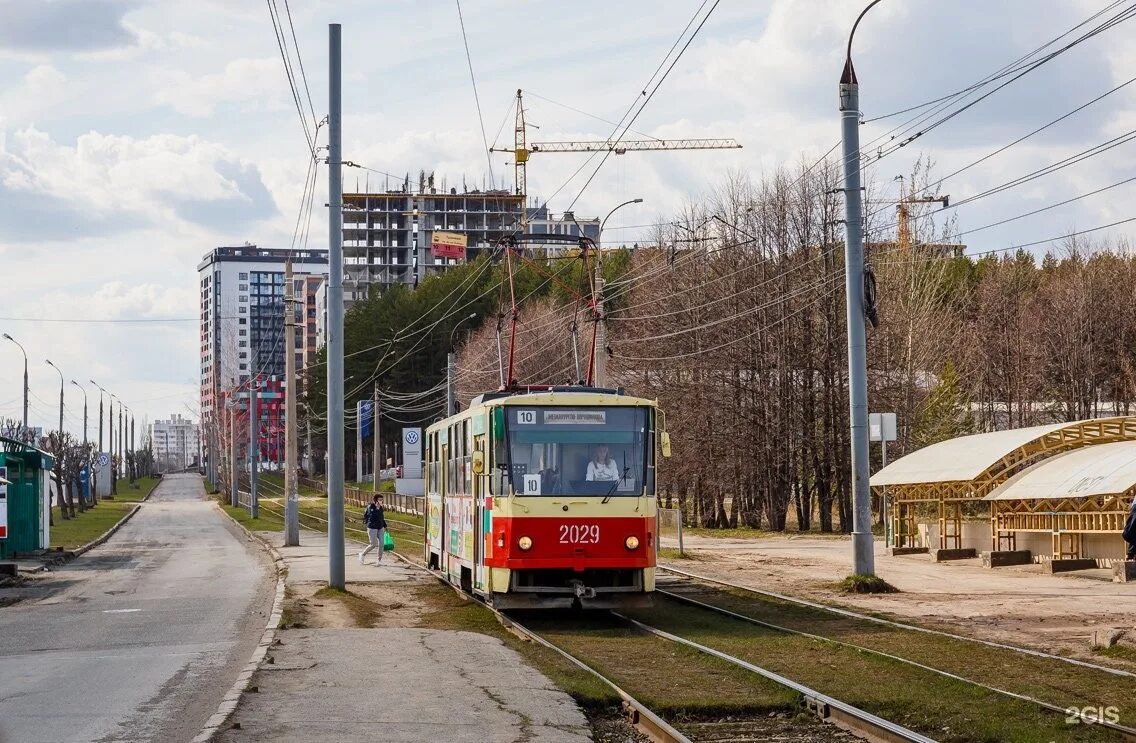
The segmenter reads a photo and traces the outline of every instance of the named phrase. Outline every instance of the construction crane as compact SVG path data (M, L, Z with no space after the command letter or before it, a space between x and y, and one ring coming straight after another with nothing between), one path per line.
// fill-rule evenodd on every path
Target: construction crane
M739 149L743 146L731 138L695 139L681 139L665 140L661 139L621 141L604 140L584 141L527 142L522 90L518 89L516 96L515 144L513 149L491 148L490 152L513 152L515 159L515 194L524 197L527 191L526 166L529 156L535 153L580 153L609 151L618 155L631 151ZM524 232L527 221L527 203L522 202L521 231Z
M912 195L904 196L904 175L895 177L901 184L900 188L901 196L900 201L896 204L897 216L897 240L899 251L904 252L910 249L911 240L910 215L909 205L921 203L941 203L943 210L949 206L949 195L935 196L918 196Z

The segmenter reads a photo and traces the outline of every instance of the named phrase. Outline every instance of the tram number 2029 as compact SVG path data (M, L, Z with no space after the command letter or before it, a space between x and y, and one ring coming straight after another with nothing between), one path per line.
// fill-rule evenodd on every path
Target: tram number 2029
M598 524L570 524L562 524L559 528L559 541L563 544L598 544L600 540L600 529Z

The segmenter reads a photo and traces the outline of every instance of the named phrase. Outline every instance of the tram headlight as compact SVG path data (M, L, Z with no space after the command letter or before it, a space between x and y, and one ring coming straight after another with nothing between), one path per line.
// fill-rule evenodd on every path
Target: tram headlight
M625 544L626 548L630 550L634 550L638 548L640 544L640 540L637 536L631 535L625 540Z
M518 547L522 550L528 551L532 546L532 539L527 536L523 536L518 539Z

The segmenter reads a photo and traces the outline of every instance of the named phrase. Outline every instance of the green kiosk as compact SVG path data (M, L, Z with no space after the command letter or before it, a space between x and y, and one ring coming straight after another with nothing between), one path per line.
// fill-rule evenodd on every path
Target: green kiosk
M55 461L51 455L32 446L13 439L0 437L0 559L9 559L47 549L50 545L49 522L49 478Z

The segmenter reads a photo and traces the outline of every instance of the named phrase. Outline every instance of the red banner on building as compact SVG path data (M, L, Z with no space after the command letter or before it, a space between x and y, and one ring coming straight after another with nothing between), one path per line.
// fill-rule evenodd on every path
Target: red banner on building
M442 258L464 260L466 256L467 240L466 235L452 232L436 231L432 233L431 251L434 257Z

